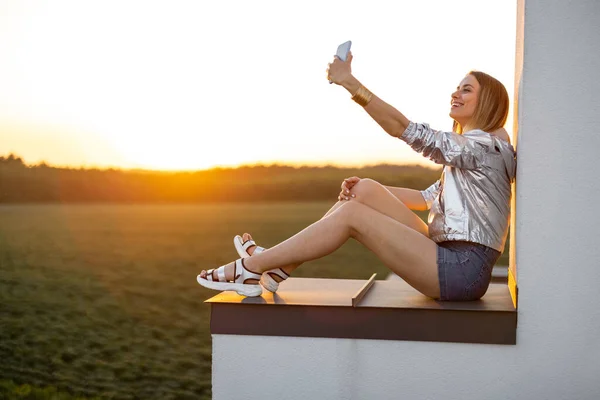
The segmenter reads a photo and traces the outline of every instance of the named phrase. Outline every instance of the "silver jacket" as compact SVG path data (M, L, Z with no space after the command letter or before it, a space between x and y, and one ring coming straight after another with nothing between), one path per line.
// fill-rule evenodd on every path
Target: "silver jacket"
M512 145L496 136L481 130L472 130L462 134L433 130L426 124L411 122L400 137L415 150L436 163L445 165L440 180L421 192L430 212L428 219L429 233L430 238L437 243L445 241L468 241L482 244L502 252L504 248L509 226L511 191L511 184L514 180L516 172L516 153Z

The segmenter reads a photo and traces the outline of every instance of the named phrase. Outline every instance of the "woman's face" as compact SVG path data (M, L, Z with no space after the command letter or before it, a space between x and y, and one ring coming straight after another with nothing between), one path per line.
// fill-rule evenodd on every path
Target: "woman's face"
M480 87L479 83L474 76L469 74L462 80L456 90L451 96L451 109L449 115L460 124L463 128L468 125L469 122L475 113Z

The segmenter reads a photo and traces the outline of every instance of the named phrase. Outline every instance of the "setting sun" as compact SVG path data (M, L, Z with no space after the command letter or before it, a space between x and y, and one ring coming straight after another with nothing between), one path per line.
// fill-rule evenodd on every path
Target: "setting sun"
M199 135L195 136L176 133L162 137L154 137L146 138L129 135L118 138L113 138L115 150L122 154L124 160L132 166L138 168L158 170L184 170L203 169L221 165L235 165L249 163L254 160L245 157L243 146L236 147L232 146L228 154L219 153L215 151L218 147L227 147L226 144L217 142L207 143L205 138Z

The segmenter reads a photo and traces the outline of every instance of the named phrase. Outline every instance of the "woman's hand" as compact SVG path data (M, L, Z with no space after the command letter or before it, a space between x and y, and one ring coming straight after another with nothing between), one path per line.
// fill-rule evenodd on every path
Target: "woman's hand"
M342 85L352 77L351 68L351 64L353 57L350 51L346 61L342 61L341 59L336 56L335 57L333 62L328 64L327 73L327 79L331 82Z
M341 191L338 197L338 201L349 200L355 197L355 195L350 193L351 189L359 182L361 178L354 176L355 177L346 178L342 183L341 187Z

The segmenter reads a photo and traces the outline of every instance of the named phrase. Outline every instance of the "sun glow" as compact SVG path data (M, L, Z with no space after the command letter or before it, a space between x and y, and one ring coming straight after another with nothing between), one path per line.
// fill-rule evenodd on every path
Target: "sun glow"
M134 134L116 140L114 147L132 167L137 168L157 170L191 170L204 169L216 166L233 166L250 162L243 158L242 148L231 148L228 154L216 151L214 141L212 144L208 143L201 137L190 137L186 135L172 135L166 134L164 138L137 138Z
M364 165L380 162L432 165L398 140L391 139L354 103L344 89L326 83L325 70L338 44L349 39L353 40L353 71L372 91L404 113L410 119L426 122L439 129L450 129L449 95L468 70L480 69L504 82L512 99L513 88L515 17L514 5L503 0L484 2L474 0L426 2L286 2L258 0L250 2L133 1L114 3L69 1L59 2L0 2L0 88L0 140L3 152L13 152L29 163L45 162L55 165L88 166L181 170L260 163ZM456 59L454 50L446 41L449 23L469 19L473 34L469 45L479 49ZM398 15L418 16L399 21ZM419 24L426 15L427 29ZM494 14L494 19L475 17Z

